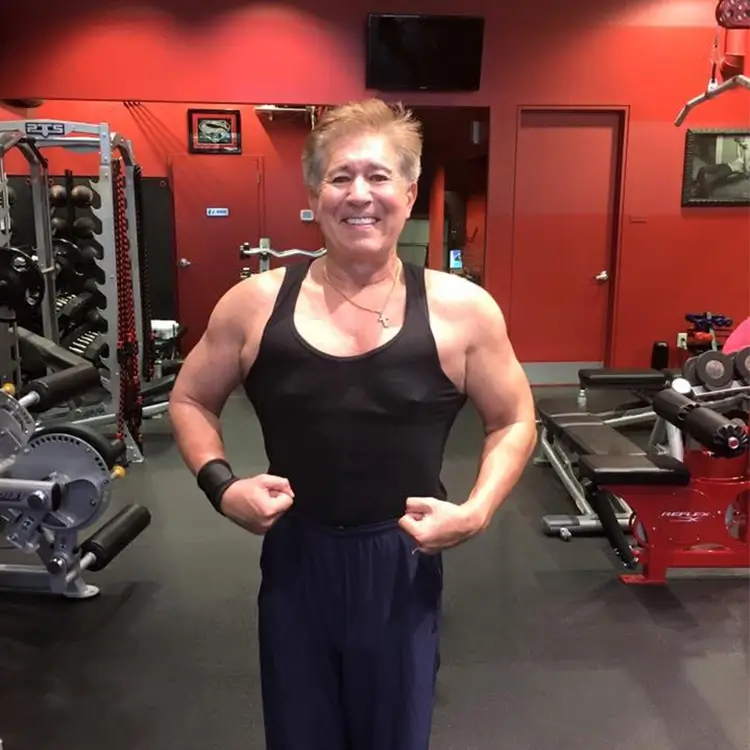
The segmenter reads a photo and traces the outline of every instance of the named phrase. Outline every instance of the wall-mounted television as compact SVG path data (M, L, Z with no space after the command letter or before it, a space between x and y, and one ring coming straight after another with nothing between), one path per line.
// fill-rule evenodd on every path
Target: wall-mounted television
M415 15L370 13L367 20L366 59L366 88L387 91L475 91L480 88L484 31L484 19L480 17L453 15Z

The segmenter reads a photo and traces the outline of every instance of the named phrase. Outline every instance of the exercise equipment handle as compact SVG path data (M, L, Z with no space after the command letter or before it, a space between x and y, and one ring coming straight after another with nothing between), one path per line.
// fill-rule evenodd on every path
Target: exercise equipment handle
M96 572L103 569L121 552L150 525L151 515L148 509L133 503L122 510L95 533L81 544L82 559L81 568Z
M732 421L710 408L668 387L656 394L652 404L654 411L658 416L682 430L716 455L729 458L739 456L748 449L749 436L746 426L736 421Z
M53 480L34 480L14 478L0 478L0 496L0 509L9 509L36 512L42 511L51 512L57 511L61 505L65 488L60 482Z
M98 386L101 381L99 371L91 363L84 363L31 381L24 386L21 393L20 404L31 412L43 412L75 396L80 395Z
M283 258L297 256L304 256L314 258L320 257L326 253L326 248L321 248L315 251L298 249L276 250L266 247L250 247L249 243L246 243L241 246L240 257L250 257L254 255L261 255L266 254L276 258Z

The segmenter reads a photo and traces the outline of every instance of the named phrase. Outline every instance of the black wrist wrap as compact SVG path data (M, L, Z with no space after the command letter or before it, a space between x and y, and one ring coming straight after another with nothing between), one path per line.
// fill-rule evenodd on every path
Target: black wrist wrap
M221 502L223 494L230 485L239 480L239 477L235 476L228 462L223 459L212 459L202 466L196 476L198 485L205 494L212 505L217 512L222 513L221 506Z

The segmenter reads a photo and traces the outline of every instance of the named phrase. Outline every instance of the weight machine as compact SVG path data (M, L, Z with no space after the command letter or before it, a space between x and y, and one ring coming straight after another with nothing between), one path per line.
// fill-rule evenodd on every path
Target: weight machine
M691 384L686 379L676 379L671 386L656 395L653 402L654 410L668 424L669 448L666 454L655 456L581 456L580 471L588 495L612 548L625 568L632 572L641 567L641 572L621 574L620 579L627 584L666 584L669 570L676 568L750 568L750 464L747 459L748 444L748 412L731 419L716 411L716 402L701 402L694 398ZM628 529L635 542L631 546L615 515L610 500L612 495L625 498L634 511ZM742 354L741 364L750 366L749 346ZM747 408L750 385L744 388Z
M720 84L717 77L719 62L716 58L718 51L718 28L722 28L728 31L750 31L750 0L719 0L715 13L717 24L717 35L714 44L714 56L710 78L705 91L685 103L678 115L674 123L677 127L681 126L692 109L701 104L711 100L728 91L740 88L750 90L750 77L740 74L731 77Z
M579 515L562 514L545 516L542 523L545 534L560 537L566 541L579 534L599 534L605 531L580 474L581 457L631 457L666 454L681 458L675 447L675 427L653 407L653 399L677 380L689 382L691 389L691 396L697 403L706 404L717 413L730 415L747 414L750 408L750 347L732 356L711 350L687 360L682 370L682 377L666 380L663 373L652 371L655 376L661 374L663 381L661 385L656 384L649 399L650 416L644 413L619 418L572 409L553 412L541 402L537 407L542 430L540 439L541 459L535 462L550 465L574 501ZM646 448L634 443L616 429L627 424L642 423L648 418L654 423ZM610 497L613 516L621 529L627 531L631 527L633 511L624 498L613 493ZM602 370L602 374L618 377L618 371Z
M324 256L327 252L325 248L321 248L316 251L311 251L298 249L276 250L272 249L270 238L260 238L258 247L251 247L250 243L243 243L240 247L240 259L247 259L258 255L258 274L270 270L272 257L279 259L301 256L308 257L314 259ZM250 267L245 267L241 269L240 276L241 279L249 278L252 274Z
M46 162L40 154L40 149L58 147L78 152L96 153L99 157L99 179L90 186L99 197L98 207L90 207L98 226L93 239L101 251L96 261L104 281L97 287L106 300L106 306L100 313L106 325L105 331L94 336L102 346L101 364L106 373L101 380L106 395L98 403L51 410L44 418L45 423L52 425L71 422L78 425L105 426L117 424L127 446L129 463L143 461L138 432L141 419L164 413L168 408L168 400L140 408L138 402L143 391L159 389L145 383L143 310L141 297L137 203L135 184L137 167L130 141L112 131L107 123L93 124L53 120L0 121L0 137L28 145L44 164L44 172L35 180L38 184L33 193L35 223L37 232L42 271L45 276L44 317L54 322L44 326L44 336L59 344L59 336L52 326L55 321L56 293L54 279L55 260L50 225L50 208L47 186ZM129 294L136 340L120 346L124 333L121 326L123 293ZM131 383L123 363L124 348L136 361L137 383ZM122 425L121 401L125 384L133 416ZM92 336L82 335L79 347L82 351L92 341ZM118 240L128 249L127 258L118 255ZM117 212L122 209L124 203L124 216ZM35 178L32 167L32 186ZM4 244L9 244L9 233Z
M90 362L27 383L16 399L14 385L6 384L0 391L0 534L15 548L25 553L38 555L42 566L0 564L0 588L41 591L75 599L86 599L98 594L100 589L84 582L82 572L102 570L150 525L151 516L146 508L136 504L128 505L90 537L79 543L78 532L97 522L108 508L113 480L125 476L120 461L125 458L126 446L122 440L109 441L95 431L74 424L36 429L35 415L97 386L101 375Z

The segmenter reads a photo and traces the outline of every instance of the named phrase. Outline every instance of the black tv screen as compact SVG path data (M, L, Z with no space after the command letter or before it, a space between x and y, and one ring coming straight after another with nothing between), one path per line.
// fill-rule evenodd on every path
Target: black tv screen
M388 91L476 91L480 88L484 29L484 18L468 16L374 14L368 15L366 79L367 88Z

